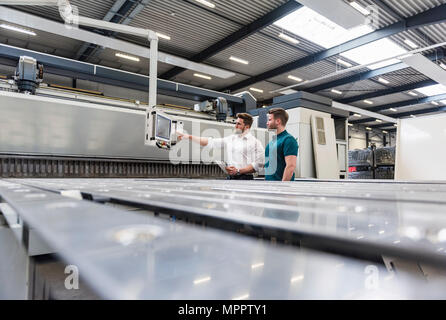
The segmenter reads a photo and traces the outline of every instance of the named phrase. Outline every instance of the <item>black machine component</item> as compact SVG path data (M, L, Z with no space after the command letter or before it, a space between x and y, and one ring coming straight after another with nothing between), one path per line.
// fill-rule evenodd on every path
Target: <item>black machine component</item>
M226 121L227 118L230 114L228 106L228 103L227 99L222 97L218 97L217 99L209 101L209 100L204 101L194 106L194 110L198 112L205 112L209 114L215 115L217 121Z
M226 99L221 97L220 97L215 100L216 111L216 117L217 121L226 121L226 119L228 115L228 104Z
M26 56L21 56L19 60L14 78L17 84L19 92L27 93L34 95L39 84L43 78L43 65L37 63L36 59Z

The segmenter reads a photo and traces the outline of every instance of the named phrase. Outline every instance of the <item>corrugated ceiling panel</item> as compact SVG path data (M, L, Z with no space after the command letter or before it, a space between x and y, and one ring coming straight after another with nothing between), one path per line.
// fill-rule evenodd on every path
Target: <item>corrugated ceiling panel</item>
M75 52L79 49L83 42L63 37L54 34L36 30L36 36L32 36L25 34L12 31L5 29L0 29L0 41L3 43L19 47L41 52L69 58L73 58Z
M92 1L88 0L70 0L70 3L73 7L76 6L80 15L96 19L102 19L111 8L115 2L115 0L96 0ZM13 6L13 8L31 13L55 20L62 21L57 7L49 6Z
M214 9L210 10L215 12L241 24L242 25L247 25L252 22L262 17L267 13L272 11L278 7L286 3L288 0L267 0L269 1L259 0L244 1L236 0L213 0L213 3L216 5ZM189 0L190 3L194 0Z
M180 0L152 0L146 8L138 14L130 24L132 26L150 29L167 35L171 37L171 41L160 41L159 47L161 51L173 53L182 56L189 57L198 53L241 28L239 25L217 16L201 8ZM142 42L139 38L137 41Z
M280 86L264 81L263 82L257 83L254 85L237 90L235 93L246 91L248 91L259 101L267 100L272 98L276 96L280 96L282 94L272 93L271 92L271 91L276 90L280 88ZM263 94L255 91L250 90L250 88L254 88L263 90Z
M374 17L372 26L376 28L381 28L394 23L398 21L400 19L398 19L392 14L381 8L372 0L359 0L355 1L357 2L362 6L372 12L374 12Z
M254 34L207 60L206 62L216 66L239 71L244 74L255 75L270 70L287 63L296 60L305 56L305 54L293 48L279 42L273 42L267 37L261 34ZM230 55L250 61L248 65L233 62L229 60Z
M445 42L446 40L446 23L440 23L442 24L438 24L427 26L425 26L419 29L421 30L433 40L437 43Z
M204 87L209 89L216 90L220 88L228 85L235 82L246 80L249 77L241 75L237 75L229 79L223 79L212 77L212 80L203 79L195 76L194 75L195 72L191 70L187 70L179 74L175 79L175 81L195 86Z
M407 18L435 7L446 3L446 0L382 0L397 13L403 17Z

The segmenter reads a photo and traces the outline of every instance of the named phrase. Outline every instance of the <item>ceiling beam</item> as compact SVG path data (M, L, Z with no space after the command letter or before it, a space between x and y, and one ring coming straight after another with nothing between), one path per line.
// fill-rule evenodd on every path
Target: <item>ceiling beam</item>
M381 0L374 0L374 3L380 8L386 12L392 15L399 20L403 20L405 16L403 16L398 13L386 3ZM428 36L422 31L414 28L413 32L422 38L430 45L434 44L436 42Z
M149 84L149 77L144 75L137 74L102 66L47 54L6 45L0 43L0 57L12 61L11 64L16 64L21 56L27 56L32 57L44 65L47 73L71 77L75 76L78 79L82 79L102 83L148 92ZM168 95L196 101L202 101L219 97L223 97L231 104L238 106L244 103L243 98L203 88L196 87L159 79L158 80L158 93L162 95Z
M356 101L360 101L377 97L398 93L415 89L430 86L438 83L429 79L430 80L425 80L414 83L404 85L396 87L391 87L386 89L374 91L374 92L364 94L352 97L339 100L340 103L348 104Z
M446 3L437 7L411 17L375 31L366 35L357 38L329 49L319 52L257 75L245 80L221 89L219 91L235 91L248 86L288 72L323 60L340 54L347 51L375 41L397 34L404 31L410 30L427 25L440 23L446 21Z
M367 71L362 72L345 78L335 80L322 84L303 90L313 93L324 90L337 87L343 85L349 84L354 82L366 80L393 72L409 68L406 64L401 62L399 63L373 70ZM438 59L444 59L444 52L442 49L438 54L434 53L427 56L425 56L429 59L434 61ZM355 97L344 99L339 102L343 103L347 103L363 99L355 99ZM436 82L433 83L436 84Z
M413 111L398 113L392 116L397 117L399 118L406 117L413 115L419 115L436 112L442 112L446 111L446 107L442 106L444 107L438 107L425 109Z
M227 48L237 43L251 35L261 30L290 13L303 6L294 0L289 0L288 2L270 12L264 16L243 27L237 31L216 43L190 58L193 62L201 62L217 54ZM169 79L186 70L180 67L176 67L159 76L164 79Z
M102 19L104 21L117 23L121 19L123 14L125 14L124 10L130 10L129 6L130 2L126 0L116 0L114 4ZM91 43L84 43L78 51L76 55L76 60L87 61L90 56L99 46ZM93 30L93 32L100 33L102 34L102 32L98 30Z
M412 106L417 105L430 103L434 101L445 100L446 98L446 94L438 95L405 101L394 103L367 109L368 110L374 112L385 110L392 108L400 108ZM399 113L393 113L391 118L395 118L413 115L433 112L438 111L443 111L446 107L439 106L434 108L428 109L424 109ZM365 123L375 121L375 118L364 118L366 119L354 120L350 121L350 123L355 124ZM431 111L426 112L426 110L435 110Z
M446 107L434 107L436 108L431 108L418 110L403 112L392 114L392 118L396 119L401 118L408 117L412 115L416 116L417 115L421 115L429 113L438 112L444 112L446 111ZM371 122L376 120L372 118L367 118L369 119L364 119L352 121L348 122L352 124L357 124ZM378 125L370 125L368 126L372 128L385 127L390 125L392 124L380 124Z
M423 104L430 103L436 101L446 100L446 94L442 94L438 95L420 98L407 101L403 101L389 104L368 108L368 110L375 112L386 110L393 108L395 109L410 106Z

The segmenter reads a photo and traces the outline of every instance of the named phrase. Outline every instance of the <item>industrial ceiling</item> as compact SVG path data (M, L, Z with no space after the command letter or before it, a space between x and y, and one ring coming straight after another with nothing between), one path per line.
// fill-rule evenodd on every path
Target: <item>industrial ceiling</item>
M446 0L359 0L355 2L365 8L377 8L379 15L372 32L361 37L369 37L363 42L348 41L340 50L337 46L328 48L296 34L288 32L275 23L289 14L305 8L298 2L283 0L212 0L213 7L196 0L72 0L71 4L77 6L81 15L153 30L169 37L160 39L159 50L186 59L234 72L236 76L226 79L213 77L212 80L195 77L193 71L159 63L158 76L164 79L220 91L235 93L248 90L258 99L259 105L270 104L273 97L281 94L273 91L308 80L313 80L344 69L346 65L340 65L339 58L351 66L361 64L340 54L379 39L387 39L407 51L440 43L446 41ZM322 80L312 85L301 84L297 90L303 90L318 94L365 109L371 109L392 117L407 117L444 112L444 104L439 101L431 101L426 93L415 91L420 88L435 85L435 81L402 63L373 69L364 68ZM113 50L39 31L35 37L0 28L0 42L19 47L142 74L148 74L148 64L143 60L139 62L126 61L115 56ZM7 6L12 8L55 21L61 21L57 8L46 6ZM438 65L444 62L444 46L422 52ZM394 125L378 123L373 119L362 119L352 116L350 121L373 127L386 128ZM107 35L130 42L148 46L146 42L138 38L119 34ZM279 37L279 33L286 33L299 42L295 43ZM241 63L228 58L235 57L249 63Z

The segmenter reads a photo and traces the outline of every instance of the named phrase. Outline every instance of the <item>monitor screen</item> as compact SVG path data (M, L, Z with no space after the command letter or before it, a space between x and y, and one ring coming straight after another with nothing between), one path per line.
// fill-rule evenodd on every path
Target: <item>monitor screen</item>
M156 126L156 130L155 132L156 138L162 138L160 139L170 140L171 130L171 121L170 119L165 117L158 114L157 113Z

